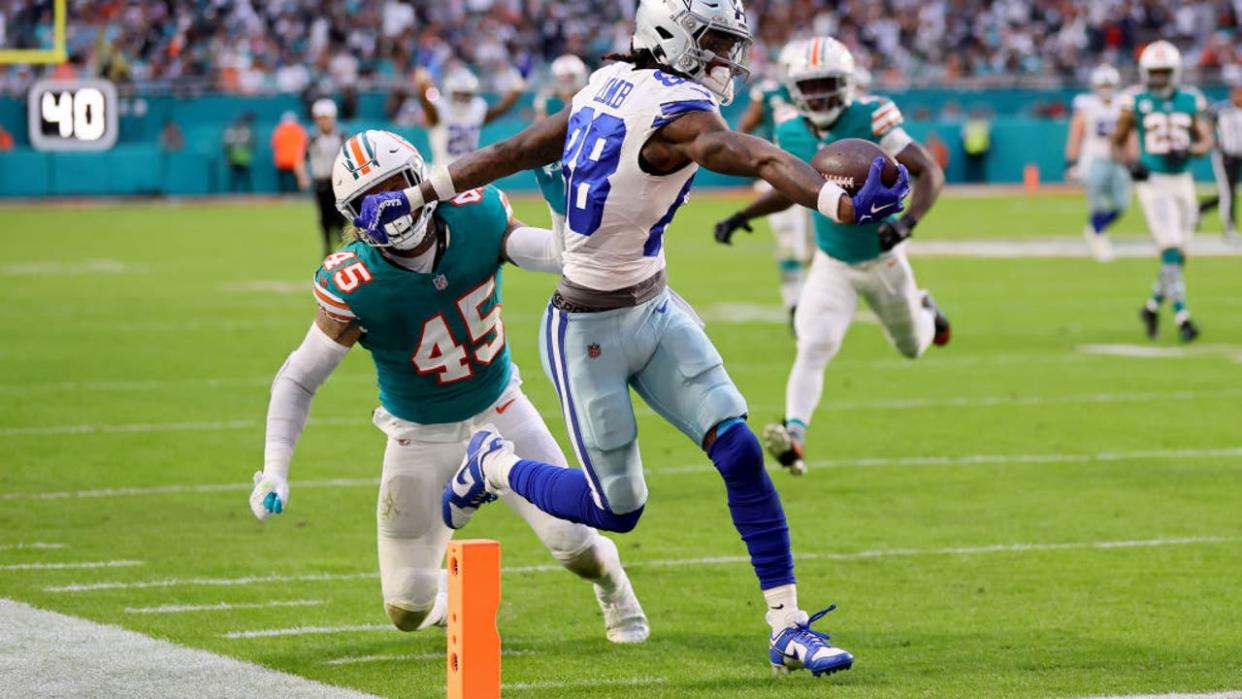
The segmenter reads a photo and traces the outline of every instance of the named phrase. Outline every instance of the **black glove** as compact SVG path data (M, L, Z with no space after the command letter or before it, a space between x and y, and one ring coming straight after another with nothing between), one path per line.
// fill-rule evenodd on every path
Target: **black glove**
M886 252L902 242L910 238L917 221L910 217L888 219L881 223L877 231L879 238L879 244L882 252Z
M1064 170L1065 174L1065 178L1068 180L1072 179L1071 175L1074 171L1078 163L1078 159L1067 159L1065 162L1065 166Z
M738 228L743 229L749 232L753 232L748 220L743 214L739 212L715 224L714 231L715 240L719 243L730 245L732 236Z
M1146 165L1140 161L1135 161L1128 166L1132 180L1138 182L1146 181L1148 179L1150 172Z
M1178 148L1176 149L1171 149L1166 156L1166 160L1171 166L1178 167L1189 161L1190 155L1189 150L1185 148Z

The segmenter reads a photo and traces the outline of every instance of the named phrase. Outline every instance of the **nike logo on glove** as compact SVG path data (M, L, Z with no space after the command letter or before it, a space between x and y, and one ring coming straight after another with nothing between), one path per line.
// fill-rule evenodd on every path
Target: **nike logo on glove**
M887 209L895 205L896 204L891 203L880 207L876 207L873 203L870 214L874 215Z

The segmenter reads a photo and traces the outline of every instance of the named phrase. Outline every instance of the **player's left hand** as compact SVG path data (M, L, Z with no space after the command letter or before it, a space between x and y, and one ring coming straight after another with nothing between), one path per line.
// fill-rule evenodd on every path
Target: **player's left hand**
M749 224L748 220L742 213L738 212L723 220L716 223L714 227L714 234L715 240L719 243L727 245L731 245L731 240L736 230L743 229L749 233L754 231Z
M917 221L908 217L902 218L891 218L884 221L877 230L881 252L887 252L899 244L910 238Z
M1190 156L1190 151L1186 148L1174 148L1169 151L1166 156L1168 162L1177 166L1179 166L1189 160Z
M410 214L411 210L411 205L402 191L392 191L366 196L358 215L353 222L356 227L375 238L386 224L390 223L397 219Z
M254 475L255 486L249 498L249 503L253 513L260 521L264 521L273 514L281 514L287 505L289 498L289 486L286 478L280 475L257 471Z
M909 173L905 166L899 164L899 175L897 181L891 186L883 185L882 174L885 158L878 155L871 164L865 184L852 199L856 224L876 221L881 218L890 216L903 210L904 206L903 200L909 191Z

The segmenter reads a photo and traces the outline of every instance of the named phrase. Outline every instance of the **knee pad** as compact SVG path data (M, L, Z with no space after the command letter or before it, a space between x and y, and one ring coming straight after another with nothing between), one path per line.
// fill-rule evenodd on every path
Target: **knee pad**
M424 623L430 620L434 608L418 610L411 610L399 605L406 603L388 599L385 603L385 610L393 625L399 630L406 632L412 632L423 628Z

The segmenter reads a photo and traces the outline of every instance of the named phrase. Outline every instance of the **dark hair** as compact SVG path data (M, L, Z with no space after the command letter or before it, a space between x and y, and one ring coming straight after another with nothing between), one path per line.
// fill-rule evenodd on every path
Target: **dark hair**
M688 75L661 63L650 49L632 49L627 53L611 53L603 56L601 60L610 61L618 61L630 63L637 69L644 70L657 70L689 80L694 80Z

